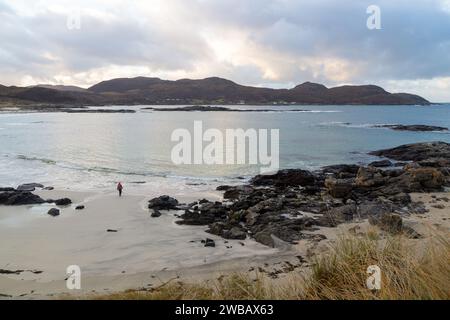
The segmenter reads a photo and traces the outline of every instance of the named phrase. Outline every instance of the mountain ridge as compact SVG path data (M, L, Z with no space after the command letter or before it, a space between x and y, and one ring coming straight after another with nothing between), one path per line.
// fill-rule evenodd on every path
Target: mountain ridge
M135 77L133 78L118 78L102 81L86 89L73 86L41 85L28 87L4 86L0 85L0 105L20 103L29 104L38 103L42 104L87 105L165 104L287 104L325 104L337 105L341 104L394 105L430 105L429 101L417 95L406 93L390 93L377 85L346 85L328 88L324 85L307 81L289 89L278 89L240 85L230 80L218 77L211 77L203 79L191 79L165 80L154 77Z

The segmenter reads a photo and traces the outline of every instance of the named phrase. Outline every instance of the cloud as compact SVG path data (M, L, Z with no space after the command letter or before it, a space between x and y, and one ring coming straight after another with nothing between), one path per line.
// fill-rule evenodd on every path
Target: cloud
M347 83L369 83L382 84L392 91L404 88L433 100L450 100L450 93L442 93L440 89L450 74L450 8L448 0L387 1L383 0L334 1L330 0L307 1L303 0L155 0L151 1L93 0L67 1L43 0L32 2L21 0L0 0L0 64L1 82L7 84L63 83L87 86L110 77L146 75L172 79L184 77L198 78L210 76L221 76L249 85L291 86L304 81L316 81L331 85ZM373 3L381 8L381 30L369 30L366 25L367 17L366 8ZM67 19L80 13L80 29L67 29ZM433 89L425 92L421 86L427 82Z

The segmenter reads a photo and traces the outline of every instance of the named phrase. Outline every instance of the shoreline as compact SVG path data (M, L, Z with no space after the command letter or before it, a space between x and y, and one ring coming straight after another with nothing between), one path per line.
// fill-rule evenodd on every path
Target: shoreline
M5 262L0 267L0 297L18 299L50 299L68 295L106 294L131 289L155 287L170 280L193 282L212 279L236 272L252 273L257 271L277 282L290 274L309 272L313 258L322 253L342 235L352 233L359 234L372 228L380 228L386 235L403 233L412 241L426 240L430 229L436 228L448 235L450 228L450 202L448 160L449 145L444 143L420 143L379 151L377 155L405 162L400 170L390 161L377 161L366 167L355 165L340 165L326 167L315 173L299 169L283 170L274 175L256 176L245 185L223 186L208 193L185 190L170 194L178 199L159 198L161 189L145 195L125 195L121 198L114 192L99 193L64 190L40 190L33 193L37 200L70 198L72 203L67 206L55 206L54 202L35 205L0 206L0 258ZM66 268L70 265L80 265L82 272L82 290L73 292L65 288ZM50 208L57 208L62 212L57 218L46 214ZM215 244L212 248L205 244L208 238ZM5 191L6 196L16 194L16 191ZM74 210L79 205L85 205L84 210ZM152 218L152 213L162 213Z

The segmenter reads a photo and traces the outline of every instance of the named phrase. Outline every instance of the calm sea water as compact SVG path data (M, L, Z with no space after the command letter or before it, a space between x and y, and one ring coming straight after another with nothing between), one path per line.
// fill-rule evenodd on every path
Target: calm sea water
M259 173L259 168L252 166L238 166L174 165L171 160L171 149L175 144L170 139L172 131L179 128L193 129L194 120L202 120L205 129L212 128L223 130L230 128L280 129L280 167L285 168L301 168L312 169L331 164L344 163L366 163L375 159L367 155L368 151L416 142L437 140L450 142L450 134L446 132L400 132L387 129L371 128L373 124L424 124L450 127L450 105L423 106L304 106L272 107L238 106L243 109L270 108L279 108L287 111L278 113L232 112L155 112L140 110L140 107L122 107L139 110L133 114L0 113L0 186L15 186L21 183L34 182L77 190L96 189L113 189L115 181L122 181L137 190L146 186L152 188L193 188L200 185L206 186L237 181L237 177L246 177ZM288 109L307 109L311 112L289 112Z

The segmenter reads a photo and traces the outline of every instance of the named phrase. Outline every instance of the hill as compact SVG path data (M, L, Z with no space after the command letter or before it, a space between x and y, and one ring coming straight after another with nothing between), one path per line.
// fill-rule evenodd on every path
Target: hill
M11 104L37 104L92 105L99 105L110 104L114 105L137 104L267 104L321 104L406 105L426 105L430 102L420 96L404 93L389 93L379 86L370 85L350 86L350 85L328 88L320 84L306 82L290 89L275 89L258 87L244 86L229 80L216 77L197 80L185 79L173 81L156 78L137 77L135 78L119 78L101 82L87 89L71 86L63 86L41 85L30 87L13 87L0 86L0 105Z

